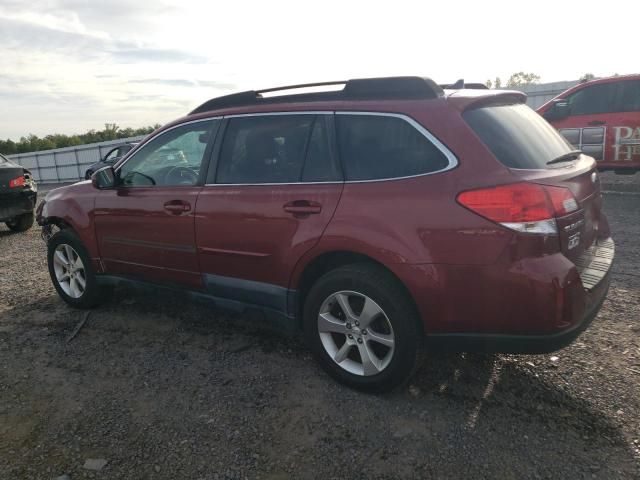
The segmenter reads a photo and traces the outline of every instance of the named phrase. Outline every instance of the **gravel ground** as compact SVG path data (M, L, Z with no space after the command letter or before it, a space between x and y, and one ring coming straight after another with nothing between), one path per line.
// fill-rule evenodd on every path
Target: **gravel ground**
M0 478L15 479L143 478L160 479L410 478L591 479L640 478L640 217L640 194L605 194L606 207L618 248L611 292L593 326L573 345L551 356L430 355L408 387L384 396L364 395L330 381L296 339L281 338L263 329L257 320L221 313L160 294L117 291L112 301L90 313L86 323L73 340L66 340L86 314L67 307L55 294L46 271L45 250L37 229L15 236L0 226ZM622 176L623 192L633 191L640 178ZM602 176L613 189L619 179Z

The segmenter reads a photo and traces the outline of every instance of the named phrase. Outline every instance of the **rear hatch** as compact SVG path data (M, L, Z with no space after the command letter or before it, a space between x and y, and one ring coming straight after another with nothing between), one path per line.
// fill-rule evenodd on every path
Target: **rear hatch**
M552 171L537 172L539 171L514 170L513 173L524 180L543 185L548 185L569 188L578 204L578 210L562 217L556 218L561 250L565 256L575 262L585 250L592 246L597 239L602 209L602 199L595 161L590 157L582 155L574 165Z
M562 192L560 210L565 212L556 216L560 248L564 255L575 263L579 262L583 253L595 244L602 215L602 200L595 160L578 152L540 116L524 104L486 104L477 108L469 109L462 114L466 121L499 161L507 167L518 180L548 187L561 187L547 189L547 193ZM566 193L563 189L569 189L570 195Z

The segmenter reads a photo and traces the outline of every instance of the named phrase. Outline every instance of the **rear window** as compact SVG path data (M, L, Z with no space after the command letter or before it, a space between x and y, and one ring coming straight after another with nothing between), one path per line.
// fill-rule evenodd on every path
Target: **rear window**
M502 164L510 168L527 169L540 169L549 168L546 163L574 150L570 144L543 118L523 103L514 105L505 105L491 106L470 110L463 114L464 119L487 146Z

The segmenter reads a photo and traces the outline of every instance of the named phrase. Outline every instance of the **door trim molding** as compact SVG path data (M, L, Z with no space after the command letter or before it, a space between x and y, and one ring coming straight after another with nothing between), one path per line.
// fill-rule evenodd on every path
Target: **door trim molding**
M193 245L165 243L134 239L122 237L108 236L104 236L102 242L122 245L142 247L165 250L172 251L176 251L195 254L197 249Z
M278 285L262 282L212 274L203 273L203 283L207 292L213 296L241 302L247 304L273 309L290 316L288 306L289 302L289 298L295 295L296 291Z

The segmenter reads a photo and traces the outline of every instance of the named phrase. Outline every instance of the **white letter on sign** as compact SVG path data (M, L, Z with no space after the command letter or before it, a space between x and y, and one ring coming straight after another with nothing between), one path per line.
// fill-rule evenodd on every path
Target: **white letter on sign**
M615 133L615 139L614 144L619 145L621 140L627 139L631 138L633 131L633 129L629 127L621 126L619 127L614 127ZM623 130L625 131L624 135L621 134Z

